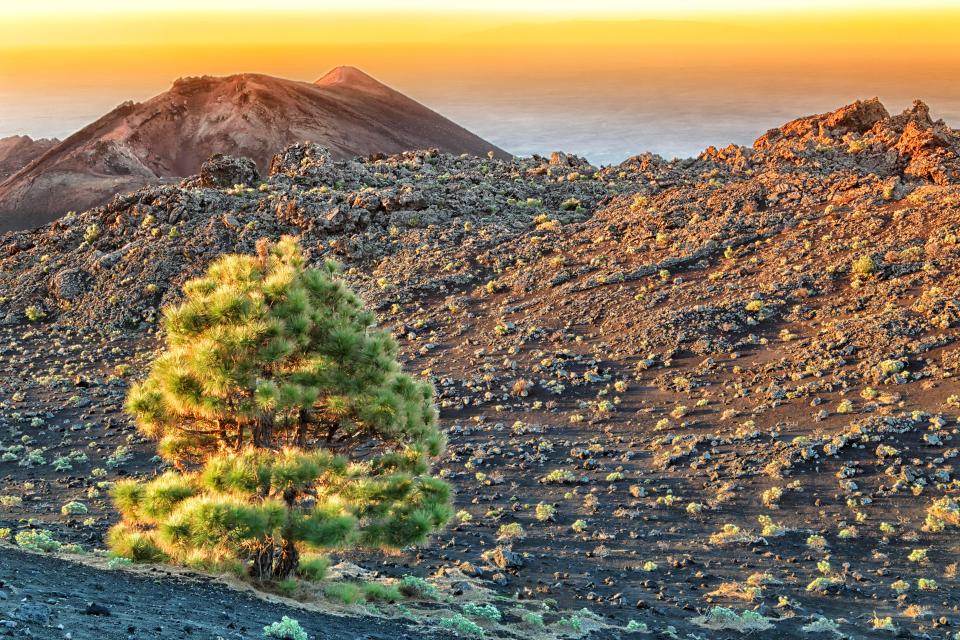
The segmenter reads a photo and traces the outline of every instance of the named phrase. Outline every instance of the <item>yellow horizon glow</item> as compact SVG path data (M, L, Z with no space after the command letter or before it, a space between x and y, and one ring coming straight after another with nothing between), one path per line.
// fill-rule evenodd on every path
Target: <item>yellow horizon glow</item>
M759 4L754 0L724 2L731 12L679 17L616 18L613 13L620 0L596 0L588 17L565 15L559 10L534 16L527 13L379 12L342 10L346 3L323 3L282 0L277 10L243 11L250 3L228 0L240 10L212 12L212 3L189 3L193 10L150 12L158 3L140 3L137 10L111 13L55 14L55 6L78 6L77 0L36 0L0 22L0 93L12 95L110 87L129 88L129 97L141 99L165 90L176 77L254 72L310 81L337 65L355 65L387 83L415 93L436 84L497 85L508 91L529 91L560 82L618 83L640 71L675 75L678 82L694 84L698 79L771 77L783 82L794 74L840 77L836 70L908 84L919 74L955 77L960 65L960 48L954 43L960 30L960 8L901 2L869 3L883 10L856 11L858 3L825 13L812 10L820 1L761 3L783 10L802 4L807 8L790 16L780 13L737 14L732 10ZM694 0L672 0L668 5L682 8L717 4ZM377 0L358 0L349 6L364 9L388 4ZM117 5L111 0L87 0L85 9ZM169 7L186 7L185 0L164 0ZM505 6L493 0L482 5L490 10ZM565 8L575 3L553 0L549 4ZM311 6L311 11L293 12L296 5ZM340 8L324 13L317 6ZM425 8L430 0L413 4Z
M811 0L696 0L594 0L588 3L578 0L487 0L479 4L446 0L355 0L271 0L266 7L263 0L136 0L85 0L79 4L76 0L34 0L30 2L13 4L4 8L5 18L24 16L108 15L163 13L174 14L216 12L224 14L251 12L262 14L289 12L308 13L363 13L378 12L399 13L532 15L541 18L560 15L633 17L644 16L708 16L746 14L754 15L784 13L831 13L956 8L956 0Z

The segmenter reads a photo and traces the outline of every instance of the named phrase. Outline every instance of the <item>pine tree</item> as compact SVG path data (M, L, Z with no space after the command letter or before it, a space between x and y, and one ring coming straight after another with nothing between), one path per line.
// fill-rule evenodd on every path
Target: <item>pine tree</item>
M141 432L158 441L158 453L175 468L150 481L122 480L112 493L123 519L107 536L114 553L136 560L168 561L204 567L241 563L257 579L284 579L295 573L301 552L354 545L393 548L419 543L451 517L449 486L429 473L429 463L445 446L437 424L432 388L400 371L396 344L389 334L374 327L375 317L338 277L335 263L310 269L296 240L286 237L275 244L260 243L256 256L230 255L213 262L205 275L184 285L185 302L165 310L165 348L154 361L147 379L131 388L126 405Z

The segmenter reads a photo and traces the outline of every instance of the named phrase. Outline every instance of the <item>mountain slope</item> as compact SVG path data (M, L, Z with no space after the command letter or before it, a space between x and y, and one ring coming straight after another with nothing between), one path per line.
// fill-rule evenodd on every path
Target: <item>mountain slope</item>
M0 138L0 182L18 171L51 148L57 145L60 141L56 139L34 139L24 135Z
M41 228L0 238L0 449L0 495L16 496L0 512L0 527L52 529L62 540L96 545L116 515L97 483L156 474L153 444L138 438L122 407L126 386L142 373L156 346L161 306L179 301L181 286L224 252L254 253L259 239L298 235L314 265L332 257L398 341L403 366L433 383L449 450L436 467L453 484L458 520L427 545L392 555L343 551L338 557L395 577L467 574L511 601L537 606L545 629L530 632L513 604L502 607L501 627L486 619L486 638L508 638L507 626L529 638L572 637L570 620L557 609L577 609L577 625L601 619L651 634L603 630L592 638L731 637L744 628L769 631L756 637L815 639L810 629L839 629L819 637L891 638L883 618L894 618L901 637L940 637L957 626L958 438L960 398L960 132L932 119L922 102L895 116L871 99L773 128L750 147L711 148L695 159L667 161L649 153L600 169L563 153L501 162L424 152L338 163L314 145L293 145L277 156L263 189L236 189L243 165L218 159L218 185L198 178L138 192ZM75 499L87 506L91 526L65 518L60 506ZM439 623L424 615L421 630Z
M0 184L0 231L32 227L51 220L69 210L82 210L106 202L113 194L194 174L204 160L216 152L251 157L264 172L274 154L292 143L310 141L329 148L335 158L435 147L445 152L485 155L489 150L505 158L508 154L433 111L354 68L339 67L312 84L256 74L179 79L170 90L142 103L125 103L73 135Z

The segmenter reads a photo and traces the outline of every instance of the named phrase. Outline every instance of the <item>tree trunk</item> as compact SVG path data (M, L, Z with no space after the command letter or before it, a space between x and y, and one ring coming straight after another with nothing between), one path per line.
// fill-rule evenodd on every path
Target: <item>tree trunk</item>
M307 421L307 415L305 409L300 409L298 413L296 435L296 445L301 448L304 448L306 443Z
M261 581L268 580L284 580L292 576L299 564L299 552L293 540L285 538L276 541L264 542L253 551L252 562L249 573L254 578Z
M287 539L283 539L278 552L274 558L272 574L275 580L283 580L289 578L295 571L299 563L299 552L292 540Z
M249 572L250 576L260 581L269 579L272 571L273 561L273 553L274 545L271 543L264 543L256 547L252 554L252 563Z
M274 426L274 418L273 414L269 414L263 418L262 422L261 445L267 448L273 448L274 444L273 430Z

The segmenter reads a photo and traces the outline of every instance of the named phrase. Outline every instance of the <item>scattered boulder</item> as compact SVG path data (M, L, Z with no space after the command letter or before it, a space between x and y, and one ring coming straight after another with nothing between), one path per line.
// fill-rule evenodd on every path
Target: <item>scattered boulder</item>
M53 296L59 300L69 302L77 299L83 295L87 289L89 281L89 274L79 269L73 268L68 268L57 272L51 279L50 284L50 291Z
M238 184L253 185L257 183L260 177L255 163L251 159L221 154L214 154L210 159L202 164L199 175L199 185L208 188L227 188Z
M523 567L525 563L524 558L519 554L506 547L499 546L490 552L489 558L496 567L503 569L518 569Z
M52 613L51 609L47 604L28 602L25 601L20 603L10 616L22 622L32 624L49 625Z

